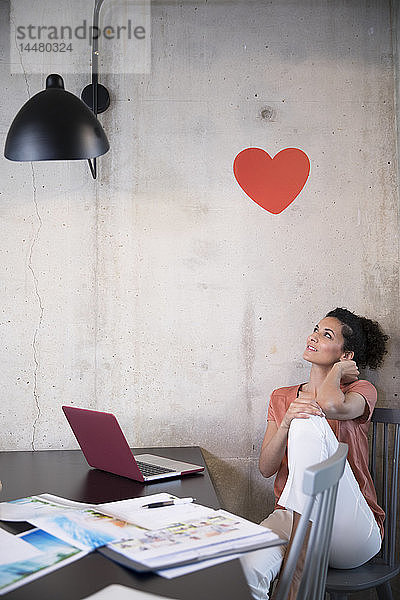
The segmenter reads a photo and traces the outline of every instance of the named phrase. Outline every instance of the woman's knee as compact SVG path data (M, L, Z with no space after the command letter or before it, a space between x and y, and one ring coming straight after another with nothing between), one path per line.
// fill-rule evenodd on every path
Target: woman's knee
M300 437L304 440L304 436L323 439L326 434L326 427L329 427L326 418L315 415L313 415L308 418L303 419L299 418L293 419L290 424L289 431L288 441Z
M325 417L316 416L312 416L307 419L294 419L290 425L288 437L288 448L289 468L293 469L295 464L304 468L322 461L332 455L337 448L338 444L337 440Z

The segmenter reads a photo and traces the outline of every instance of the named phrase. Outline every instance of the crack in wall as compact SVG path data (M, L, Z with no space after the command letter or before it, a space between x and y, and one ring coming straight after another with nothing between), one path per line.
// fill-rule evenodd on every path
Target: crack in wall
M22 53L16 37L17 32L17 28L15 22L12 12L12 7L11 5L10 12L10 21L13 25L15 34L14 39L15 44L18 54L23 74L29 100L31 97L31 95L29 83L27 76L26 70L25 70L22 58Z
M39 306L39 318L37 326L34 332L32 343L34 365L33 380L33 394L36 413L32 428L32 433L31 444L32 450L35 450L35 441L37 425L41 415L41 411L39 401L38 386L37 388L39 365L37 347L37 338L42 322L44 310L41 297L39 292L38 281L32 262L32 257L34 248L37 242L42 225L42 220L39 212L37 198L37 191L34 167L32 162L30 163L31 169L34 207L38 225L33 237L29 252L28 264L28 268L31 272L34 285L34 290ZM16 37L14 39L18 54L24 78L27 94L30 100L31 94L27 73L24 66L21 52ZM14 25L14 31L17 31L13 17L12 12L10 12L10 19Z
M32 450L35 450L35 441L37 425L41 415L41 413L37 388L39 365L37 349L37 338L42 322L44 310L41 297L39 292L38 281L32 262L32 257L35 244L36 245L42 225L42 220L38 208L36 182L34 168L31 161L31 166L33 193L33 200L35 208L35 212L38 222L38 226L32 240L30 248L28 263L28 268L31 272L33 278L35 294L39 305L39 318L37 326L34 332L32 344L33 352L34 368L33 379L34 383L33 390L33 394L36 410L36 415L33 423L31 444Z

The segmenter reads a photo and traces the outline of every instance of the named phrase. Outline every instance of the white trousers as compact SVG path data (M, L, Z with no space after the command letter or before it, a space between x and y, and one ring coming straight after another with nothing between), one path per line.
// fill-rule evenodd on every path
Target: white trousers
M318 416L312 416L308 419L294 419L291 423L288 436L288 462L289 476L278 503L287 510L277 509L266 519L261 524L278 534L281 538L289 540L292 526L292 511L302 514L306 499L302 491L303 476L305 469L332 456L338 447L338 442L326 419ZM365 563L379 552L381 544L380 531L373 514L361 492L350 466L346 460L345 471L339 483L332 535L329 565L336 568L345 569L353 568ZM276 548L268 548L245 554L240 560L253 596L256 600L268 600L268 591L271 583L279 573L285 550L283 546Z

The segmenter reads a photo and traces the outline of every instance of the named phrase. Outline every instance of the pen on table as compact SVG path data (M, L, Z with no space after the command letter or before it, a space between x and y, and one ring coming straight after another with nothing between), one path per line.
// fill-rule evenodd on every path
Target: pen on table
M146 505L143 505L142 508L157 508L176 505L192 503L194 499L190 497L186 497L188 498L181 498L173 499L166 501L162 501L150 503Z

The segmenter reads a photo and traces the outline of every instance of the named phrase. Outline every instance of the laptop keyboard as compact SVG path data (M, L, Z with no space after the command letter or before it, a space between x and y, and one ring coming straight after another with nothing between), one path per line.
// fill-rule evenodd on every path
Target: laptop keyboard
M136 460L136 462L143 476L148 476L161 474L171 472L176 472L172 469L168 468L141 462L141 461Z

